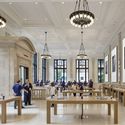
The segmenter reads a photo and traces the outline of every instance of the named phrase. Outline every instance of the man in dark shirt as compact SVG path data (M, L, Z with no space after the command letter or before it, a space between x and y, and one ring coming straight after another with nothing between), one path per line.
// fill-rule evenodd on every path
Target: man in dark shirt
M31 105L32 105L31 102L31 97L32 93L31 95L33 87L31 83L29 81L29 93L28 104Z
M22 96L22 92L21 92L23 88L21 84L19 83L22 81L19 80L14 84L12 90L13 88L13 92L14 96ZM14 107L16 110L17 103L15 100Z
M32 85L27 78L24 84L23 83L24 95L24 100L25 106L30 105L31 105L31 97Z
M91 78L89 81L89 88L93 88L93 82Z

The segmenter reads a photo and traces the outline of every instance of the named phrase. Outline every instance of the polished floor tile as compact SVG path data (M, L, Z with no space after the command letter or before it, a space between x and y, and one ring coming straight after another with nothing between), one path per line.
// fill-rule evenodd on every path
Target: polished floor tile
M51 124L54 125L84 125L112 125L114 124L113 113L113 109L112 111L112 115L110 116L107 115L107 105L101 105L103 104L97 105L95 104L91 105L87 105L87 104L83 106L84 110L84 117L86 118L82 119L80 118L81 112L81 105L77 104L78 105L65 105L59 104L58 107L58 115L54 116L55 115L52 115L52 122ZM44 100L38 101L32 101L33 105L29 106L28 106L24 109L22 109L22 115L20 116L16 116L17 110L13 108L13 104L10 104L7 109L8 114L7 123L5 124L10 125L47 125L46 120L46 101ZM124 104L119 103L119 124L117 125L125 125L125 107L122 105ZM53 108L51 108L52 112L52 114L53 114ZM1 120L1 115L0 118ZM1 110L0 112L1 114Z

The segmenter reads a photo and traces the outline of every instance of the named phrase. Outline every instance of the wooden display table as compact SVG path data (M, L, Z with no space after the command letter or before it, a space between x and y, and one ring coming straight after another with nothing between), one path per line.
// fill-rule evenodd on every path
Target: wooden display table
M81 94L88 93L92 93L92 95L102 96L101 95L101 91L99 90L87 90L89 91L81 90L66 90L62 92L63 94L63 96L67 96L68 92L69 94L76 93L83 93Z
M111 94L112 89L111 85L103 85L103 94L109 96L111 96L112 92Z
M18 115L21 115L22 105L22 101L21 97L16 96L14 97L10 97L3 99L5 100L0 99L1 109L1 123L6 123L7 119L7 109L6 111L7 107L7 103L14 102L12 101L17 101L18 110L16 111L18 111Z
M117 124L118 124L118 101L115 99L105 98L107 99L100 99L102 98L97 99L97 98L93 96L91 97L87 96L89 97L83 97L83 99L82 99L79 97L62 98L57 99L59 98L56 97L52 98L53 99L49 98L47 100L47 108L46 106L47 110L47 124L50 124L51 122L51 104L54 104L54 113L56 116L57 112L57 104L107 104L108 106L108 115L111 115L111 104L115 105L114 106L114 123Z
M125 107L125 89L121 88L117 88L113 87L112 90L112 96L120 99L121 97L120 93L121 94L122 92L123 96L123 103Z

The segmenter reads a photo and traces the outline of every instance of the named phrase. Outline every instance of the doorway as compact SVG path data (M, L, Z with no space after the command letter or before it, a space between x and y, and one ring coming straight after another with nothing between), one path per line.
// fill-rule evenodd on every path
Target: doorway
M28 80L29 78L29 68L24 66L20 66L19 69L19 78L22 82L23 84L27 78Z

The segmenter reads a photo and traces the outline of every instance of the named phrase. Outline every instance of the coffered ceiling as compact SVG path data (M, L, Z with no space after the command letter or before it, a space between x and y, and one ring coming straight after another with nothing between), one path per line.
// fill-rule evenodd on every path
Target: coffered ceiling
M63 57L68 57L66 56L74 57L76 56L79 50L80 44L80 29L78 28L73 27L70 23L69 18L70 13L74 10L75 2L75 0L0 0L0 13L7 21L7 27L3 29L0 29L1 31L0 30L1 35L5 34L2 32L7 32L13 36L25 36L29 38L31 40L35 47L36 51L42 53L42 51L44 43L44 32L47 31L48 33L48 37L47 41L50 53L52 53L52 55L57 57L61 55ZM90 11L92 11L95 15L95 23L89 28L84 30L84 44L86 49L86 53L91 57L99 56L103 55L103 53L106 47L111 43L113 38L119 31L122 26L125 22L125 16L123 16L125 11L125 0L88 0L89 4Z

